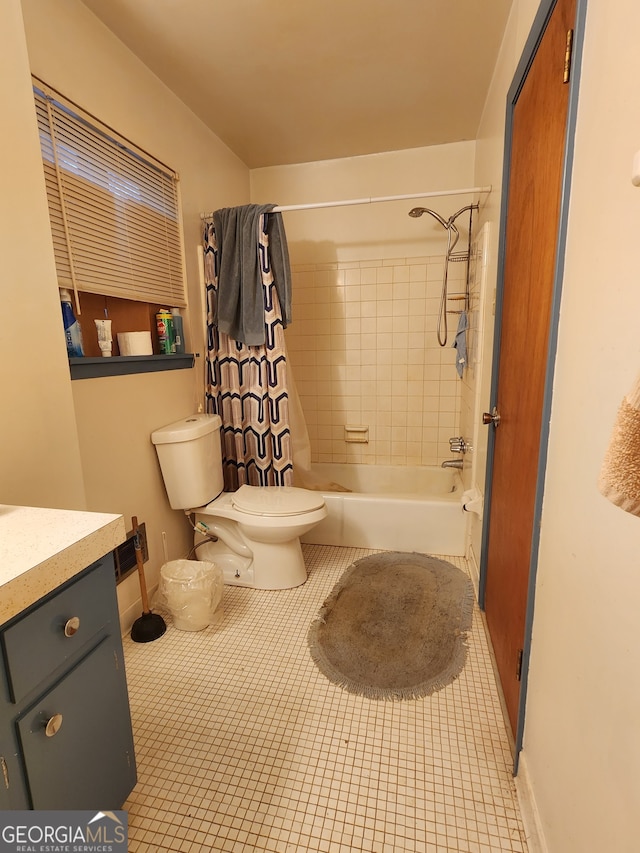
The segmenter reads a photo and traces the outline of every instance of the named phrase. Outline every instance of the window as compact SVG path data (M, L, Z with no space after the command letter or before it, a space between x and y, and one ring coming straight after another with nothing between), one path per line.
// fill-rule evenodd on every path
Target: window
M183 252L179 212L178 180L176 174L46 87L34 79L34 92L59 286L76 290L139 301L180 306L186 305L185 296Z

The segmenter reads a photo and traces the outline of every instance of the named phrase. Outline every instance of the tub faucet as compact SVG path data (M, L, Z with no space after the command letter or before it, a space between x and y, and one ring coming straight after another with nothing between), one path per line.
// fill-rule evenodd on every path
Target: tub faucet
M462 470L464 463L462 459L450 459L448 460L444 460L441 464L441 468L453 468L457 469Z
M464 437L460 436L461 437L453 437L449 439L450 451L452 452L465 454L467 451L471 451L472 449L469 443L465 441Z

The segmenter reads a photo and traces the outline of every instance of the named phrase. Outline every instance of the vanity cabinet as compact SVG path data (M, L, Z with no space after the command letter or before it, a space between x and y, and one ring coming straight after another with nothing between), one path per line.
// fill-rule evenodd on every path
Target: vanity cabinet
M78 809L119 810L136 783L136 768L116 595L113 556L109 553L1 626L0 643L3 658L0 676L0 809Z

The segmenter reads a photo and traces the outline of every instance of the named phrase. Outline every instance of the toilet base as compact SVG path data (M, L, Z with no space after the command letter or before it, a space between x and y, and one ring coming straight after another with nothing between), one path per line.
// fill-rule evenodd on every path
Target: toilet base
M207 554L207 546L201 546L198 551L205 559L209 559L221 568L223 573L223 581L225 585L230 585L248 587L254 587L253 568L253 562L232 553L224 553L218 552L209 556Z
M259 589L282 590L296 587L306 582L307 572L299 539L274 545L256 542L245 535L243 538L253 554L253 559L234 554L222 541L204 543L198 546L198 559L214 562L222 568L224 584L228 585L241 586ZM196 544L205 538L196 533L195 540Z

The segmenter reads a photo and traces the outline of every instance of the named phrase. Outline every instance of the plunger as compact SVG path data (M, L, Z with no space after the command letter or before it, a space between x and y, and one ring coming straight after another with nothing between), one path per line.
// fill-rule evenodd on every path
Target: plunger
M133 517L132 522L134 537L134 547L140 587L143 611L142 615L133 623L131 631L131 638L134 642L143 643L154 641L162 636L166 630L166 623L160 615L152 613L149 608L144 569L144 563L138 530L137 517Z

